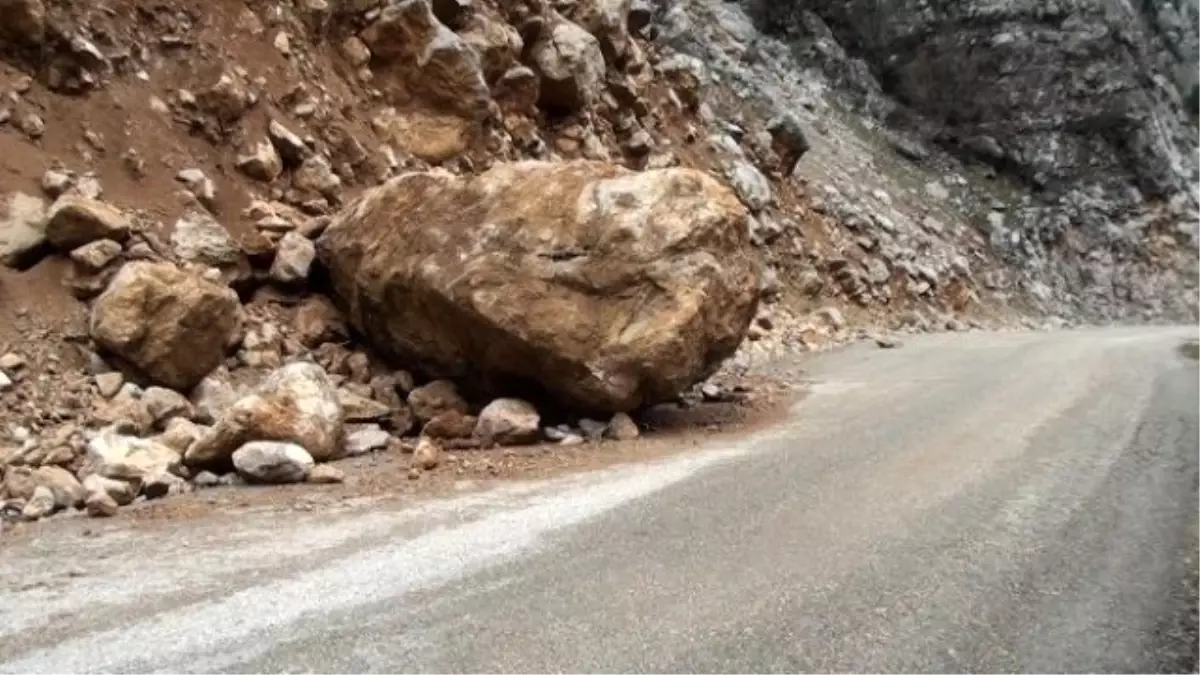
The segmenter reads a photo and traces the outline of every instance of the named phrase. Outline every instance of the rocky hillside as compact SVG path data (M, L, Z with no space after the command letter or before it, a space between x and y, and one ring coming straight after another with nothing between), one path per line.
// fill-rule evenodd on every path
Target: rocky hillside
M573 444L637 436L637 413L659 402L733 398L738 376L783 352L818 349L869 333L1192 317L1196 306L1195 199L1178 189L1191 179L1195 134L1180 122L1180 93L1151 83L1171 66L1155 49L1193 49L1180 31L1137 32L1133 54L1116 54L1089 19L1025 23L1022 15L965 17L913 6L908 25L837 2L769 12L715 0L156 0L0 0L0 355L0 515L31 520L73 506L109 516L121 505L220 483L339 481L338 459L370 452L411 452L410 478L437 468L447 452L542 442ZM988 20L1011 23L1012 40L977 53ZM965 54L979 61L969 81L932 77ZM1084 77L1111 82L1121 96L1094 97ZM1061 71L1092 53L1099 75ZM1052 41L1049 25L1078 39ZM922 67L942 89L920 85ZM1036 55L1040 76L1021 70Z

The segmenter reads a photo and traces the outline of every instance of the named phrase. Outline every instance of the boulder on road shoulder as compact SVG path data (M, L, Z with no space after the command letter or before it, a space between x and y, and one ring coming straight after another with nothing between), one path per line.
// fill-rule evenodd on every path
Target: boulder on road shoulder
M320 255L350 321L382 354L419 367L429 377L481 377L499 386L537 383L569 405L612 413L666 400L712 373L739 346L756 311L759 296L757 266L751 251L746 210L730 190L705 173L688 169L668 169L634 173L615 165L583 161L566 163L521 162L499 165L480 175L464 179L442 171L408 173L378 187L341 212L317 243Z
M190 466L225 463L238 448L253 441L275 441L299 445L313 458L321 462L343 456L344 417L337 391L322 368L309 362L298 362L284 366L270 376L254 393L240 399L221 415L216 424L186 450L185 461Z
M479 415L474 434L486 443L495 443L501 445L520 445L534 443L540 439L540 416L535 407L526 401L513 398L501 398L493 401L483 408Z
M105 478L115 479L123 481L141 481L151 475L175 470L180 464L180 453L170 447L152 440L119 434L113 428L107 428L97 433L88 443L88 453L95 466L97 474Z
M90 335L100 346L127 361L155 381L176 390L190 390L223 361L226 347L240 324L240 301L232 289L178 269L173 264L136 261L123 266L94 304L90 322Z
M294 443L267 441L255 441L243 445L232 454L232 461L239 474L251 481L263 483L294 483L303 482L309 475L315 465L313 457L302 447Z

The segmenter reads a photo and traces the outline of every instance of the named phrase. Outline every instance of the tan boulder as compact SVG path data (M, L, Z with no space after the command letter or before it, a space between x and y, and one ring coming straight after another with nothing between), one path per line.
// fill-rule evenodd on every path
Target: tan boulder
M121 434L112 428L106 428L95 435L88 443L88 454L94 465L97 474L105 478L139 483L149 477L161 473L174 471L179 466L181 457L179 452L160 442Z
M313 363L299 362L284 366L271 375L254 393L240 399L221 415L216 424L190 446L185 454L185 462L192 466L227 462L237 449L253 441L279 441L299 445L318 461L336 459L344 454L344 418L337 391L322 368Z
M106 203L91 199L69 195L60 198L52 205L47 217L46 238L51 245L62 251L69 251L89 243L103 239L108 239L119 242L126 240L131 230L131 224L128 218L118 209Z
M375 85L383 92L385 101L397 109L385 126L385 134L412 153L429 161L439 161L466 148L481 131L481 124L488 114L490 94L479 57L474 49L436 18L429 0L401 0L387 4L376 21L364 30L362 38L370 50Z
M589 106L597 100L603 90L606 67L599 41L579 25L561 18L557 19L544 28L530 49L531 65L540 77L540 105L548 109L575 111Z
M470 179L438 171L406 174L370 191L336 216L317 246L349 321L385 355L418 366L430 377L483 377L496 382L536 383L574 406L616 412L667 399L710 374L738 347L757 308L759 279L750 246L746 211L732 192L707 174L683 168L634 173L609 164L521 162L501 165Z
M177 390L188 391L223 361L226 347L240 324L240 302L232 289L181 270L169 263L138 262L125 264L93 306L90 324L91 337L102 347L134 365L155 381Z
M483 408L479 415L474 434L485 442L503 445L520 445L538 442L540 438L540 415L533 405L523 400L512 398L501 398L493 401Z

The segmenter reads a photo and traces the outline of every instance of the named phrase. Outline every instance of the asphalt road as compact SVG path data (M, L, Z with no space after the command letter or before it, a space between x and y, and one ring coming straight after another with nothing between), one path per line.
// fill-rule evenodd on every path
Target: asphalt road
M113 526L90 538L64 528L0 552L0 672L133 671L522 671L696 672L815 671L931 671L1140 672L1194 668L1197 546L1197 364L1179 349L1195 329L1121 329L1056 333L944 335L915 339L896 351L864 345L811 360L812 391L784 424L737 444L709 447L652 463L458 497L396 512L360 504L336 513L249 513L181 527L130 531Z

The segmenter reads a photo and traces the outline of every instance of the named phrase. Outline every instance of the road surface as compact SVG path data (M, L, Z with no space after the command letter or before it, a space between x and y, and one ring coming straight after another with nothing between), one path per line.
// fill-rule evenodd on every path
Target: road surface
M866 344L814 358L806 367L813 386L785 423L734 444L716 445L651 463L465 495L404 510L349 508L337 513L248 513L167 529L129 531L112 524L97 537L49 526L38 540L0 550L0 672L135 671L471 671L744 672L767 671L1152 671L1193 668L1197 509L1197 365L1179 347L1195 330L1146 328L1067 332L942 335L911 339L903 349L883 350Z

